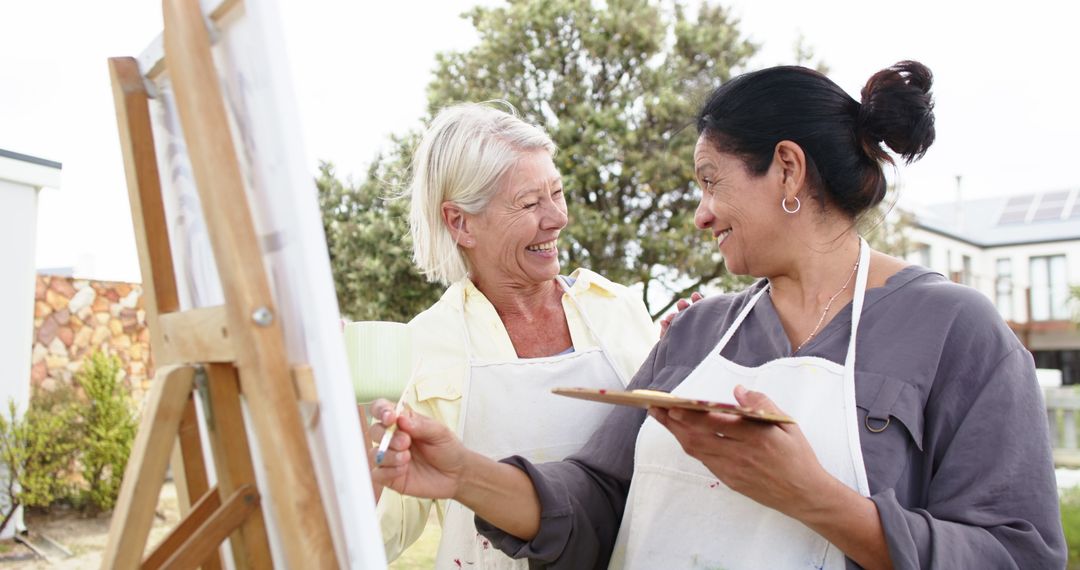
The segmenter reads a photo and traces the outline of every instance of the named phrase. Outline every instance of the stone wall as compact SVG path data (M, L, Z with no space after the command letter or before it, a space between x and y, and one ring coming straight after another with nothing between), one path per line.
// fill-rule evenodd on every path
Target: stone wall
M152 373L149 332L146 326L141 284L95 281L60 276L38 275L35 293L34 328L31 381L33 387L52 391L59 383L75 385L74 376L82 364L82 360L96 349L118 356L122 362L134 400L141 403Z

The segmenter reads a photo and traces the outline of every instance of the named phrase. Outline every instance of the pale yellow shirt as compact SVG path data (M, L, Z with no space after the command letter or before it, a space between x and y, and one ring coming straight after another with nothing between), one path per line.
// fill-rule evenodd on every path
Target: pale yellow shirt
M413 336L416 373L414 386L403 395L405 402L417 412L433 418L456 430L467 369L467 359L464 332L467 325L474 357L485 361L517 359L517 355L502 321L491 303L467 278L450 286L438 302L408 323ZM658 339L659 329L652 321L639 293L630 290L586 269L578 269L570 276L575 281L569 292L573 300L564 295L562 301L574 348L577 352L599 346L575 306L575 302L582 308L621 374L627 381L631 379ZM422 534L433 503L442 522L447 502L405 497L389 489L385 489L377 506L387 557L393 561ZM532 405L528 402L508 402L509 405ZM463 307L468 317L463 322Z

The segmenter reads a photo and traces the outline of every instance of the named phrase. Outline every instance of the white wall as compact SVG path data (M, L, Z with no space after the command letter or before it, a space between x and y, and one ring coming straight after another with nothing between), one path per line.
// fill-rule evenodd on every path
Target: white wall
M0 180L0 243L8 244L0 250L0 266L3 270L3 277L0 281L0 315L4 315L4 323L0 328L0 402L6 407L8 398L16 397L22 403L29 394L35 277L34 254L35 249L37 193L35 188Z
M7 414L9 400L15 400L20 411L25 410L29 400L33 326L38 190L43 187L60 188L60 164L31 157L10 156L6 153L0 156L0 245L0 312L0 412ZM16 529L24 529L21 508L16 513L0 538L10 538ZM6 466L0 464L0 482L6 482ZM7 499L0 493L0 504L6 513Z
M0 412L7 416L9 399L14 399L23 411L29 400L35 278L35 242L36 234L37 190L33 187L0 179L0 244L5 244L0 250L0 321ZM17 516L0 538L11 538L16 526L22 527L21 517ZM0 503L6 508L6 500L0 498Z
M1066 278L1070 286L1080 286L1080 240L1075 240L988 248L984 249L915 227L909 234L911 245L925 244L931 247L931 259L930 268L949 276L951 272L961 270L961 255L972 255L973 280L972 285L990 299L996 302L995 282L996 278L996 264L998 259L1007 258L1011 260L1013 289L1012 301L1013 309L1012 320L1016 322L1028 322L1026 292L1031 283L1030 257L1061 255L1066 255ZM918 261L913 251L907 258L911 261ZM951 264L948 258L951 252Z
M918 244L930 245L930 261L929 268L941 273L947 278L951 278L952 274L963 270L963 256L970 256L972 260L972 280L971 285L985 294L992 299L994 280L993 269L988 273L982 270L984 251L976 246L918 228L912 228L909 233L909 240L913 248ZM913 251L908 257L909 261L919 262Z

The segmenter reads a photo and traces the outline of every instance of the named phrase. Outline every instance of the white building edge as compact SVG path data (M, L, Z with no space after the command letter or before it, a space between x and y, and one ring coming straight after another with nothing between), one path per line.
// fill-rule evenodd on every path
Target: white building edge
M1080 188L957 202L916 208L913 212L914 225L907 234L910 244L908 260L931 268L958 282L972 286L990 298L1018 337L1033 354L1038 368L1061 370L1064 384L1080 384L1080 328L1076 324L1078 303L1069 300L1070 288L1080 286Z
M8 417L8 402L14 400L21 414L29 403L31 358L36 271L35 262L38 193L43 187L60 188L61 163L0 149L0 242L6 245L0 249L0 267L3 271L0 280L0 322L0 413ZM16 531L24 528L20 509L0 535L0 539L11 538ZM0 493L0 520L9 511L8 499L5 493ZM6 483L7 468L0 463L0 483Z

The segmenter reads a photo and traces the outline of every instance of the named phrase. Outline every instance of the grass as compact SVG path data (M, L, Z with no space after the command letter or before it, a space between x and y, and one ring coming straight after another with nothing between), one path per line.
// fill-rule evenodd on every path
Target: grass
M1068 568L1072 570L1080 570L1080 488L1074 488L1064 492L1061 498L1061 513L1066 542L1068 546Z
M396 560L389 565L389 570L428 570L435 567L435 560L439 542L441 537L441 529L433 508L433 513L420 538L412 545Z

